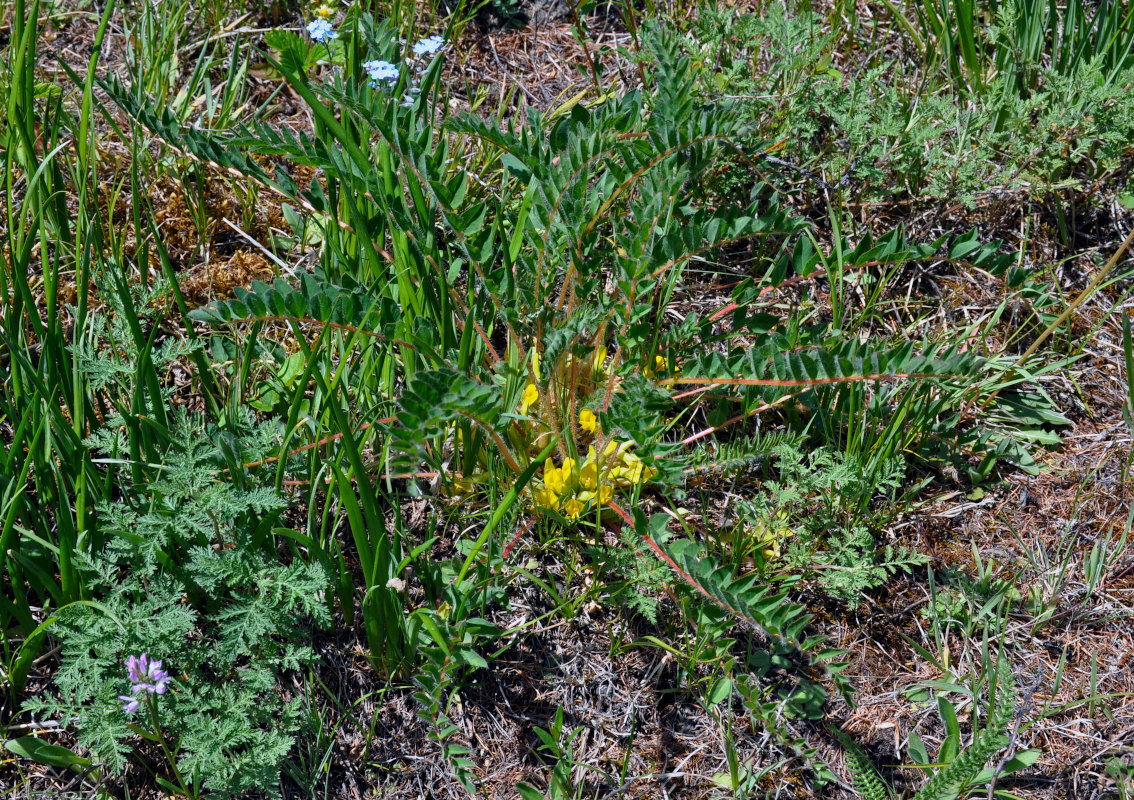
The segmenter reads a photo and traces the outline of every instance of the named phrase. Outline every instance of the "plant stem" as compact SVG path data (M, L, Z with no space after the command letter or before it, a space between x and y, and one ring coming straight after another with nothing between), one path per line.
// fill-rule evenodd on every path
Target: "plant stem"
M146 695L146 703L157 739L171 767L173 774L186 797L192 797L193 793L188 788L176 765L176 759L171 751L161 728L157 713L156 704L151 693Z

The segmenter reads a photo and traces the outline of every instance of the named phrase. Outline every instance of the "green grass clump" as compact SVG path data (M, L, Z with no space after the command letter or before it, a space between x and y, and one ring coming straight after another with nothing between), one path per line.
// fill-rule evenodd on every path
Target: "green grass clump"
M1129 160L1134 108L1127 100L1134 83L1134 54L1115 59L1091 58L1089 49L1077 50L1075 58L1052 65L1039 53L1027 79L1002 65L958 104L957 87L934 71L912 71L898 60L874 59L851 70L839 69L835 61L844 33L827 25L819 15L772 3L765 14L747 14L734 21L730 11L702 14L695 30L704 47L698 54L701 64L722 66L703 73L707 89L737 97L746 114L760 123L760 135L783 143L775 155L813 173L845 192L852 185L857 200L940 200L974 206L999 191L1039 195L1085 189ZM989 51L1016 64L1018 50L999 39ZM1120 35L1110 53L1130 52ZM1129 19L1121 27L1127 38L1134 25ZM1018 19L1035 19L1022 11Z

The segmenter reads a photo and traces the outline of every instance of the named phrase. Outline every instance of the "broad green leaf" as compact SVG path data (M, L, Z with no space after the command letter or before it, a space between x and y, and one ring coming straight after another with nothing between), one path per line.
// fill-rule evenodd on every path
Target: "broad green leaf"
M76 754L68 748L47 743L33 736L25 736L17 739L9 740L4 743L6 749L16 755L45 765L59 767L83 767L90 766L93 762Z

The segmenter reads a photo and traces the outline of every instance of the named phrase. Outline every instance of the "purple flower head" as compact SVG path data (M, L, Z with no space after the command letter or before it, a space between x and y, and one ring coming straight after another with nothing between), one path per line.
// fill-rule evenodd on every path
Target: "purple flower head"
M131 684L131 696L120 695L119 699L124 701L123 710L128 714L134 713L139 706L141 697L148 693L164 694L171 679L170 675L161 668L162 661L149 658L148 654L144 653L139 656L129 656L125 663L128 679Z
M336 36L332 25L327 19L316 19L307 24L307 31L311 39L316 42L325 43Z
M131 684L135 684L144 683L147 678L148 664L149 660L147 654L144 653L140 656L129 656L126 660L125 665L127 669L128 677Z

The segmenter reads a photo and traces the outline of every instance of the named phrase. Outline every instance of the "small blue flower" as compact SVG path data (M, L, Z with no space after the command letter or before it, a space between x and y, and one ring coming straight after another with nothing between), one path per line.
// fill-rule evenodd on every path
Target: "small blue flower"
M434 35L419 41L413 45L413 53L417 56L432 55L439 51L445 44L445 39L439 35Z
M397 81L399 77L399 71L397 66L389 62L381 60L374 60L363 63L362 67L369 75L371 86L377 87L380 82L393 83Z
M335 36L334 28L328 20L322 19L316 19L307 24L307 31L311 39L316 42L325 43Z

